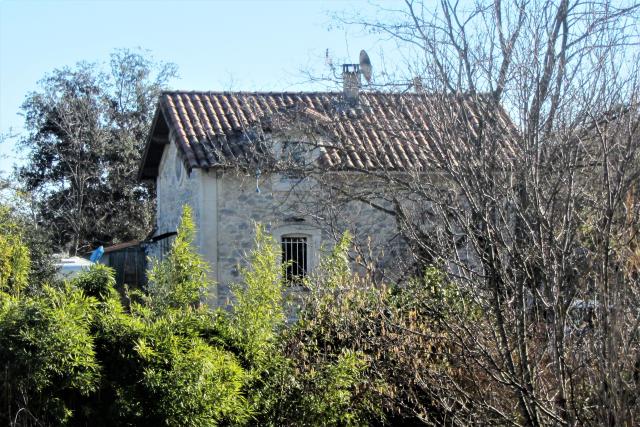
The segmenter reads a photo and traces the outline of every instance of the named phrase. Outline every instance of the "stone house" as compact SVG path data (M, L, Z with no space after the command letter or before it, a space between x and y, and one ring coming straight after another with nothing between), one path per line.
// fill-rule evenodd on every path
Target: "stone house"
M211 265L213 278L219 285L211 303L223 306L229 299L229 285L238 279L238 265L252 245L255 223L262 223L281 246L283 260L292 263L286 275L291 282L310 272L317 265L322 249L330 247L343 230L348 229L373 253L380 271L384 271L384 265L402 253L403 245L394 216L365 198L336 203L340 192L326 183L366 187L370 180L365 172L406 173L410 171L427 171L432 160L429 147L434 127L430 120L430 104L423 93L389 93L357 91L350 87L343 92L276 93L218 92L166 92L161 95L141 164L140 179L155 180L157 193L156 235L175 232L183 204L192 206L197 230L197 248ZM474 107L456 101L457 111L474 118Z

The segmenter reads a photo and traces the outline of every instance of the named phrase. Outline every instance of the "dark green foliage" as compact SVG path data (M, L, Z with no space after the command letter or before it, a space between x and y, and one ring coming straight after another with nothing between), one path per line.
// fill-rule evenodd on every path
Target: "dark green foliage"
M361 390L367 381L365 375L368 362L364 354L360 352L343 348L337 351L335 357L321 363L304 373L300 379L305 386L298 403L291 416L290 423L298 420L306 425L316 425L349 426L368 425L372 417L381 416L377 412L365 390ZM359 396L359 391L365 391L364 396Z
M28 290L31 292L37 292L43 283L52 283L56 281L56 268L54 264L54 251L52 239L50 231L34 221L23 219L23 240L25 244L29 249L30 265Z
M114 287L113 273L109 268L98 265L59 288L45 286L40 293L21 297L0 293L0 364L3 374L1 417L4 423L17 419L18 425L57 425L61 424L207 426L244 423L250 416L244 389L248 375L234 353L227 349L228 322L222 313L192 306L193 295L186 299L172 299L171 292L159 294L185 305L160 305L155 303L153 294L124 308ZM165 266L158 267L165 272L184 271L197 265L199 259L189 244L194 234L187 209L179 237ZM185 283L184 276L169 273L161 285L180 290Z
M469 311L463 297L444 283L444 275L431 268L422 280L392 291L374 286L350 272L348 257L350 237L346 234L305 285L310 289L304 310L292 324L285 323L282 272L277 247L261 226L256 229L255 249L248 255L249 266L242 269L242 281L234 287L235 304L232 311L214 310L200 303L210 284L204 264L192 246L195 231L189 208L185 209L178 235L167 257L154 265L149 293L117 294L112 270L100 264L59 286L39 285L41 292L19 293L25 278L5 284L0 296L0 367L3 377L0 393L0 420L12 425L175 426L258 425L355 426L412 420L442 420L427 385L432 375L452 367L440 353L444 346L432 337L443 336L436 324L448 316ZM12 240L9 245L20 246L20 240Z
M93 266L90 270L80 275L76 278L72 280L72 285L83 291L85 295L96 298L100 301L105 301L119 296L115 290L114 270L102 264L98 264Z
M18 172L18 177L25 190L35 195L39 221L50 230L57 246L66 248L72 253L87 251L97 246L144 237L151 227L153 192L148 185L139 183L136 175L143 145L153 117L157 95L176 74L175 65L154 62L142 51L117 50L112 54L109 66L82 62L71 68L67 67L55 70L40 81L40 90L29 93L22 107L27 135L20 143L28 153L28 162Z
M100 367L96 359L94 341L90 328L96 301L83 295L81 291L68 286L62 289L44 288L42 296L17 298L0 293L2 307L0 313L0 364L3 374L2 400L7 411L2 420L18 419L21 425L30 425L37 420L42 423L61 424L73 418L75 405L82 398L97 390L100 380Z
M197 426L215 425L224 420L238 422L246 418L246 406L241 391L246 374L233 355L225 350L207 344L204 340L196 338L187 338L177 339L169 333L161 329L151 331L158 334L160 339L156 342L138 341L136 350L146 365L143 373L142 384L151 404L148 409L160 415L157 419L167 425L180 426L184 425Z
M245 374L233 354L223 349L212 335L216 330L216 318L209 313L199 311L163 316L150 316L143 309L131 314L111 310L99 316L97 348L98 356L104 368L102 399L93 407L98 417L105 420L105 425L216 425L221 422L244 419L246 412L244 400L240 392Z
M227 350L227 322L223 314L198 305L208 284L205 266L191 245L194 237L194 228L190 210L185 208L178 235L166 259L154 265L150 293L142 298L142 303L132 302L126 311L115 294L109 292L95 323L97 352L104 370L100 401L93 405L94 416L104 420L106 425L160 425L179 426L183 425L208 426L229 423L238 423L248 418L248 409L242 389L247 374L233 353ZM113 290L113 275L104 281L106 269L84 275L90 282L99 283L98 290L105 283Z

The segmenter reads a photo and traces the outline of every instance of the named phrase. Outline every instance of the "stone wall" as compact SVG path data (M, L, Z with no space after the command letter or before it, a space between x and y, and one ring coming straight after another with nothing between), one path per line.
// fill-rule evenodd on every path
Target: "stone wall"
M268 231L286 224L288 218L295 216L297 211L281 201L278 192L274 192L270 180L263 178L260 183L260 193L256 192L255 178L232 173L227 173L219 176L218 221L218 247L217 276L219 284L218 303L224 306L230 302L230 293L228 285L239 280L239 271L238 266L246 262L246 256L253 246L253 240L255 236L255 226L259 223L265 226Z
M278 240L284 233L309 236L311 268L317 263L322 252L330 250L343 231L349 229L363 247L370 247L373 258L377 258L381 269L393 254L399 239L396 235L395 221L388 215L360 202L349 202L338 212L333 212L330 226L326 214L334 206L326 195L309 185L291 183L277 175L260 177L260 193L256 192L255 177L226 173L218 175L218 251L216 275L218 283L218 304L225 305L231 301L228 285L239 280L238 265L246 263L246 254L252 249L256 223L261 223Z
M354 201L336 204L329 195L308 182L302 184L277 175L264 174L260 179L260 192L256 191L256 177L232 171L205 171L197 169L188 174L177 154L175 144L170 144L164 152L157 181L157 235L177 230L183 205L189 204L192 208L197 229L197 246L204 259L211 264L211 279L219 284L209 294L209 304L225 306L231 302L230 284L240 281L238 266L246 264L246 256L252 248L255 235L255 225L260 222L278 241L282 235L289 234L308 236L310 268L317 264L322 252L330 250L343 231L348 229L356 238L361 248L368 248L381 269L396 255L395 250L399 243L393 218L386 214L363 203ZM154 256L152 245L148 255ZM362 185L354 180L353 185Z
M177 153L176 145L172 143L165 147L159 167L159 174L156 180L156 230L154 234L156 236L176 231L179 224L183 206L187 204L194 207L196 198L196 190L200 183L199 176L193 173L189 175ZM149 244L146 250L149 257L159 257L159 245ZM194 208L194 216L200 215Z
M156 234L161 234L176 231L182 211L182 206L186 204L194 206L194 198L195 188L198 184L193 173L189 176L181 160L177 154L177 150L175 144L169 144L163 154L159 169L159 175L157 179L157 215L156 220L157 230Z

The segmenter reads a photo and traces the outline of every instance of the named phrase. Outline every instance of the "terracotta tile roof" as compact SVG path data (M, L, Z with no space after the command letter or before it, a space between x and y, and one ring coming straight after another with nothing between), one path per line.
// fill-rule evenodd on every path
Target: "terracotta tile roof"
M223 167L243 162L255 161L257 156L264 155L264 142L270 134L281 131L306 129L321 136L319 166L331 168L362 169L380 168L401 169L413 168L426 169L436 161L443 142L454 149L464 150L489 131L493 137L501 140L501 146L511 151L510 141L515 133L515 128L502 108L483 98L440 96L410 93L361 92L356 106L345 102L341 93L320 93L166 92L161 96L159 107L189 168Z

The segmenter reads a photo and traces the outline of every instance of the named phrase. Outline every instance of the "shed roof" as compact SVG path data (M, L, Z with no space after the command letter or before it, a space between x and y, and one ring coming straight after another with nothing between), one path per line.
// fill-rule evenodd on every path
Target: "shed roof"
M341 92L294 92L275 93L253 92L198 92L177 91L163 93L160 98L155 120L147 143L140 173L141 178L156 177L163 148L168 143L170 132L188 169L224 167L255 161L257 156L266 155L258 146L275 132L305 130L322 136L318 163L320 167L347 169L427 169L434 162L434 148L444 141L452 146L462 149L479 141L489 132L492 138L501 140L499 146L513 152L512 139L515 129L504 109L483 96L461 96L406 93L361 92L356 103L346 101Z

